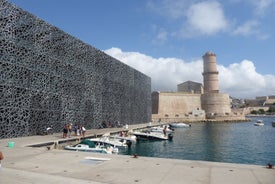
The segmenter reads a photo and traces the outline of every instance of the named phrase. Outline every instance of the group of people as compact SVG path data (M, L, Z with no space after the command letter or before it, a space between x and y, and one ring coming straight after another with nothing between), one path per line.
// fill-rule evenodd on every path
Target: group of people
M71 137L73 131L74 133L74 135L77 136L81 136L85 137L86 132L86 128L83 126L79 124L74 124L74 126L71 122L70 124L65 124L63 130L63 138L66 138Z

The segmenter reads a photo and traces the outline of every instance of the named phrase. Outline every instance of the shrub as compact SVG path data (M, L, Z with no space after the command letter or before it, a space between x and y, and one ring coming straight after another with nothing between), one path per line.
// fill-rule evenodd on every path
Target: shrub
M258 114L258 111L254 110L253 111L252 109L251 114Z

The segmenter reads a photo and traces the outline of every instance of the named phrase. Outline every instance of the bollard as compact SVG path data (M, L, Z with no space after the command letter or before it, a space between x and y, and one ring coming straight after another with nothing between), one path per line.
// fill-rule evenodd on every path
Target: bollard
M56 142L55 140L54 145L54 149L58 149L58 145L59 145L57 140Z

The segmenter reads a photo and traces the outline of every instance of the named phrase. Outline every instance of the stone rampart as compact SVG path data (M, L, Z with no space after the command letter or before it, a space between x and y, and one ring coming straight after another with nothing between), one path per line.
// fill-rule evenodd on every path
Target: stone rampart
M153 92L152 95L153 112L152 119L155 120L160 118L171 119L193 119L191 118L204 119L205 117L204 111L203 113L199 113L201 109L201 105L200 94L193 94L177 93L171 92L173 93L165 92ZM194 110L197 110L198 112L194 113Z

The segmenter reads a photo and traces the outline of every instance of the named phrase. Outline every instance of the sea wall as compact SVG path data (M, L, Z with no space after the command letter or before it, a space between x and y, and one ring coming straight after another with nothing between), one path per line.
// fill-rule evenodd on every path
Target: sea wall
M54 132L60 132L65 123L79 123L83 125L87 128L98 128L102 121L109 121L113 122L118 121L122 124L133 124L149 122L151 119L151 79L147 76L115 59L101 51L89 45L19 8L3 0L0 3L0 132L0 138L13 137L34 135L44 130L49 126L53 126Z

